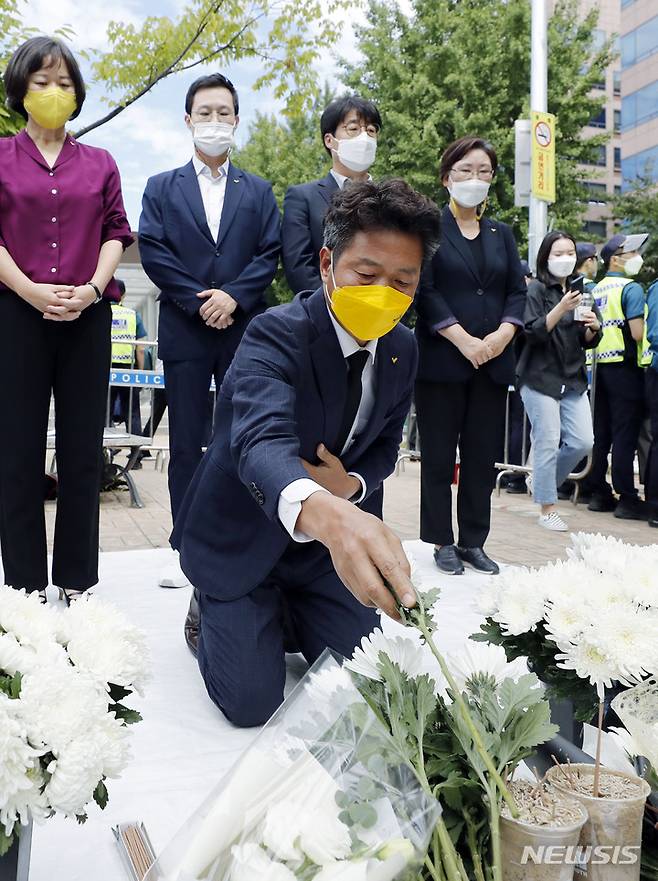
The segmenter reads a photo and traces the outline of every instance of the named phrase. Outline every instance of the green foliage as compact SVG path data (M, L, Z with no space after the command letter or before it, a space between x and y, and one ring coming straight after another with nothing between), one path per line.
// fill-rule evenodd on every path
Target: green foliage
M18 699L20 696L22 677L21 672L17 672L12 676L5 673L0 673L0 692L4 693L11 699Z
M0 66L3 72L15 48L35 33L33 29L26 28L22 24L20 14L20 0L0 0ZM24 125L24 120L18 115L9 110L6 105L6 96L3 79L0 77L0 137L10 136L21 130Z
M590 723L595 716L598 706L597 690L588 681L578 676L575 671L558 667L556 657L559 652L558 646L548 638L544 624L540 622L535 629L516 636L509 636L504 634L499 624L491 618L487 618L485 624L481 625L481 632L471 635L472 640L503 646L509 662L521 657L527 657L529 667L545 685L548 697L557 700L568 700L573 702L575 719Z
M640 283L648 284L658 278L658 187L648 169L646 174L634 181L631 187L613 200L614 216L624 219L620 222L620 231L626 234L641 232L649 232L649 239L643 255L645 261L641 274L636 278Z
M92 65L95 78L104 84L105 100L111 109L106 116L81 130L77 135L81 136L114 116L148 92L165 77L211 62L219 69L227 70L239 61L249 60L261 70L254 88L271 87L275 97L285 102L284 115L293 118L308 107L318 88L313 67L327 47L336 40L340 31L338 10L355 5L351 0L273 0L191 0L175 20L165 16L150 16L140 27L116 21L108 26L109 49L97 56Z
M93 798L97 805L103 810L105 809L109 800L109 795L103 779L99 782L94 791Z
M17 833L12 833L12 835L7 835L5 831L4 826L0 825L0 858L7 854L15 840L17 841L18 837Z
M514 119L528 117L530 78L530 4L523 0L412 0L412 16L404 16L395 0L370 0L366 24L356 30L362 58L353 63L344 61L345 80L352 89L376 101L385 119L374 173L403 177L431 198L444 199L444 192L437 177L440 153L454 138L476 133L492 141L499 155L500 169L492 188L490 213L513 225L521 245L527 240L527 212L513 205ZM602 105L602 98L594 98L589 94L612 58L610 43L595 53L592 42L598 12L594 9L580 21L576 3L560 0L549 23L549 110L557 115L557 203L550 208L555 225L577 230L586 207L586 196L579 181L583 174L578 164L592 162L606 133L584 141L581 130Z

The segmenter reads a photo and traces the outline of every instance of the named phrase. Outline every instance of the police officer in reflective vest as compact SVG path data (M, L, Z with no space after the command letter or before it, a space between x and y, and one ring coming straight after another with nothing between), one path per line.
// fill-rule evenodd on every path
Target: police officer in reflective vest
M652 440L645 480L645 493L649 506L649 525L658 528L658 278L649 287L647 293L647 337L650 344L651 362L646 371L647 398L650 416Z
M137 357L140 353L129 341L134 342L137 337L137 316L135 310L123 305L125 294L125 283L121 280L117 279L121 294L121 302L112 304L112 314L111 337L112 342L111 357L113 371L130 370L134 365ZM139 401L139 388L133 388L132 410L129 418L130 402L130 390L128 386L122 387L114 386L111 391L110 402L110 418L117 417L117 421L124 423L130 434L142 435ZM118 413L114 413L118 404Z
M635 484L634 465L639 435L645 411L645 385L644 368L651 362L645 328L646 302L642 285L632 280L642 267L641 250L648 239L648 234L628 235L619 234L612 237L600 251L606 274L592 291L603 318L603 337L596 351L597 366L594 423L595 441L591 474L588 481L593 493L588 509L596 511L613 510L619 519L648 519L647 505L640 500ZM606 477L610 445L612 449L612 485L620 500L616 504Z

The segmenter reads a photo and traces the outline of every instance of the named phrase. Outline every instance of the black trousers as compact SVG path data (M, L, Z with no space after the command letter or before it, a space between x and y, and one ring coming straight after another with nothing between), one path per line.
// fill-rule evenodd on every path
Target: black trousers
M658 371L652 367L646 369L646 384L647 400L650 417L652 440L645 473L645 498L649 502L652 518L658 519Z
M416 385L416 404L422 454L421 463L421 516L420 537L424 541L439 545L453 544L451 483L453 478L457 446L460 452L460 473L457 498L457 518L459 530L459 544L464 547L483 547L490 530L490 499L495 481L494 464L503 447L507 387L493 382L485 371L480 368L468 382L449 382L437 383L418 381Z
M212 412L209 405L209 388L213 376L218 390L236 350L227 346L211 356L187 361L164 361L164 369L167 400L169 411L169 439L170 453L168 477L172 517L174 524L185 494L202 456L202 447L209 443L212 420Z
M102 440L109 380L111 313L109 301L91 305L74 322L52 322L12 292L0 294L0 419L0 541L5 584L30 590L44 589L48 584L47 552L43 487L49 407L52 392L55 400L56 448L59 481L54 542L52 579L56 587L85 590L98 582L98 538Z
M644 370L636 366L622 363L597 365L594 417L594 430L595 438L592 467L587 479L587 489L598 494L610 493L606 478L608 463L608 452L612 447L612 485L621 498L634 499L637 495L634 471L634 463L640 431L644 417L645 403Z

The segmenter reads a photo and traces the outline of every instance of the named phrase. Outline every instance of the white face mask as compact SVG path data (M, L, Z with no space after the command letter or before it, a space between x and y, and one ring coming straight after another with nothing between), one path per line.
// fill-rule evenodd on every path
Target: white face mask
M450 181L449 192L454 201L461 206L467 208L477 207L487 198L491 183L474 178L464 181Z
M627 276L632 277L636 276L640 271L643 265L643 257L639 254L637 254L628 259L624 265L624 271Z
M565 278L572 274L576 264L576 256L563 255L558 257L548 258L548 271L554 278L561 279Z
M192 132L194 144L199 151L207 156L214 157L220 156L228 152L234 144L234 134L235 128L234 124L208 122L194 124Z
M370 137L365 131L355 138L338 139L338 148L332 150L337 156L340 162L347 168L357 173L367 171L375 161L377 146L377 139Z

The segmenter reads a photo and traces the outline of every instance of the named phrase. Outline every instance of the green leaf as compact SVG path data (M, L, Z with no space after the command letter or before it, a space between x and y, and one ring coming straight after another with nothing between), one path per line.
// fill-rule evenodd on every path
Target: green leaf
M109 798L109 794L105 785L104 780L101 780L96 787L93 794L93 798L97 805L103 810L107 805Z
M110 705L109 711L114 713L117 719L121 720L127 725L133 724L142 721L142 716L138 711L124 707L123 705L118 703Z
M18 834L15 832L8 836L5 831L4 826L0 824L0 857L2 857L8 853L14 842L18 840Z

